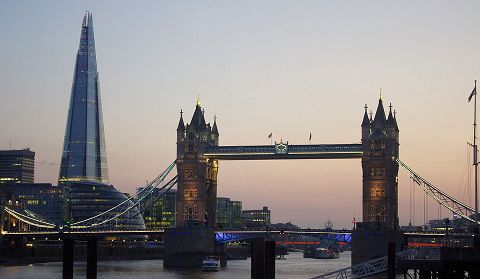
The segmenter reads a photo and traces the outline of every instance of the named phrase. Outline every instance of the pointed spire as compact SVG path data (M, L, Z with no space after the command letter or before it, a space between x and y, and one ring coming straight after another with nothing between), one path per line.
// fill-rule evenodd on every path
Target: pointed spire
M82 26L85 26L83 27L87 26L88 11L86 11L86 12L83 19Z
M190 126L200 130L203 130L207 128L205 120L204 115L200 106L199 100L198 99L197 104L195 110L195 111L190 122Z
M177 131L182 131L186 128L185 127L183 119L183 110L181 110L180 113L181 116L180 117L179 123L177 129Z
M212 134L216 135L220 135L219 134L216 122L216 118L217 118L215 114L214 119L214 121L212 129Z
M373 120L375 124L385 124L386 120L385 112L384 109L383 105L383 101L381 97L381 95L379 101L377 108L377 111L376 111L374 120Z
M390 102L389 109L389 114L386 122L388 126L389 125L394 125L394 118L392 112L392 106Z
M91 26L93 25L93 14L90 12L88 12L88 25Z
M368 108L367 104L366 103L364 108L365 110L364 115L362 123L362 127L366 127L366 126L370 125L370 121L369 119L367 110Z
M393 124L397 132L399 131L396 119L396 110L394 110L393 115Z
M197 96L197 104L196 104L199 108L201 106L199 93Z

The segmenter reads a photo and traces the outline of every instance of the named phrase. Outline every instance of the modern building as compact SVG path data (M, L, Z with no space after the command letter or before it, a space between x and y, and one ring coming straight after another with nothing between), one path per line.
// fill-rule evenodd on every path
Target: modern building
M222 197L218 197L217 200L216 212L217 228L220 229L241 229L241 224L242 202L240 201L233 201L228 198Z
M286 223L281 223L271 224L270 227L273 230L279 230L290 231L294 231L300 229L300 227L296 225L291 223L291 221L290 221Z
M242 210L241 220L242 222L242 227L246 229L264 229L270 226L271 222L271 212L266 205L262 209L256 210Z
M64 140L59 177L59 184L62 185L72 182L86 181L91 182L108 183L108 174L105 144L99 80L99 76L97 68L92 14L87 12L83 19L79 47L77 54L71 93L70 102Z
M231 201L230 206L230 221L229 225L231 229L241 229L242 225L241 221L242 211L242 202L240 201Z
M57 187L47 183L23 184L13 183L15 184L0 184L0 208L7 206L20 212L28 212L48 222L59 224L63 222L63 203L64 193L62 187ZM32 229L34 228L28 228L27 225L15 219L11 218L8 214L4 214L3 228L10 231L19 231Z
M69 108L59 175L59 184L65 186L65 195L67 201L65 205L65 219L71 222L81 221L106 211L119 204L123 204L122 208L133 206L132 200L124 194L119 191L112 185L108 185L108 173L99 82L97 67L93 26L93 18L91 13L87 12L83 19L79 47L77 54ZM116 229L146 229L138 208L134 208L114 221ZM111 213L118 213L115 208ZM95 228L101 229L101 225Z
M229 214L230 210L230 198L221 197L217 197L216 212L216 222L217 228L222 229L227 228L229 224L230 218Z
M70 182L65 189L65 193L66 199L70 202L66 203L65 213L67 221L71 223L81 221L104 212L113 208L121 203L125 203L120 207L111 211L111 215L115 215L120 213L125 209L133 205L133 201L129 200L127 196L114 188L114 186L101 183L91 182ZM118 230L141 230L145 229L145 225L140 213L139 208L133 207L129 212L122 215L116 220L114 224L108 223L106 225L109 229ZM95 229L102 229L102 226L99 226Z
M27 148L20 150L0 150L0 183L34 183L35 154L36 153Z
M147 197L143 203L140 203L140 209L145 223L146 229L151 230L158 230L175 227L176 205L176 197L177 191L174 189L169 190L168 192L164 193L158 189L155 189L152 194ZM142 187L137 189L137 194L141 195L139 192L145 189ZM149 203L153 202L153 204L147 207L146 207Z

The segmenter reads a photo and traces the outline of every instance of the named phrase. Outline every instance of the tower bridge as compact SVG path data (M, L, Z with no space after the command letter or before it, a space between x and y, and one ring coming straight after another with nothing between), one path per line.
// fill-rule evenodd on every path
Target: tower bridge
M211 124L205 120L204 111L198 101L190 122L185 124L182 110L177 128L177 176L176 219L177 229L190 228L197 231L199 237L204 242L199 242L197 238L183 237L173 230L171 234L166 231L167 255L164 261L165 266L176 266L181 258L183 264L200 265L202 256L217 252L213 240L215 225L217 187L217 179L220 160L272 160L295 159L361 159L363 172L363 223L358 226L365 230L374 229L389 232L389 236L380 241L384 242L396 237L398 228L398 173L399 165L396 160L399 156L399 131L395 115L391 106L387 117L384 110L383 101L380 96L375 115L368 116L366 105L361 127L362 143L292 145L284 141L270 145L246 146L220 146L219 141L220 136L216 120ZM360 261L377 255L362 248L352 254L354 258L358 257ZM186 255L192 255L191 261L186 260ZM196 245L198 249L194 251L190 249Z
M215 215L215 207L219 161L224 160L266 160L289 159L361 159L363 172L362 187L363 223L357 223L357 229L349 233L336 233L323 236L345 242L352 242L352 263L356 264L386 255L387 242L397 242L399 250L402 237L398 230L398 174L399 166L403 167L423 190L440 204L465 219L474 222L471 217L473 209L450 196L424 179L399 159L399 132L395 117L390 106L388 117L385 116L382 99L380 98L375 116L368 116L366 107L361 127L362 135L362 143L292 145L284 141L270 145L248 146L219 146L219 135L216 119L212 125L206 123L201 106L197 104L191 123L184 124L182 112L177 129L177 159L154 179L140 192L114 207L95 216L68 224L54 224L43 219L40 214L29 212L21 212L7 206L3 208L2 215L8 215L28 225L29 229L36 228L40 231L9 232L2 229L2 234L6 237L24 237L30 235L53 235L69 239L76 237L86 238L119 235L164 235L168 253L165 257L164 264L168 267L181 265L198 266L205 255L218 254L223 256L222 242L266 236L265 232L248 233L244 232L216 232ZM164 193L177 184L177 228L170 230L154 232L144 231L123 231L107 230L113 225L140 214L134 212L141 201L148 205L154 202L152 194L156 189ZM168 180L167 176L173 172L176 166L178 173ZM73 247L71 242L68 247Z

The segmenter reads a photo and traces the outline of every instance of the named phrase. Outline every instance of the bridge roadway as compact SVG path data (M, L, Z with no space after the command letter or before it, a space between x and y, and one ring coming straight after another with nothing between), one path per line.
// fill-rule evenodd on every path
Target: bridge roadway
M282 142L271 145L247 146L208 146L205 151L204 155L208 158L220 160L259 160L282 159L344 159L361 158L363 154L362 145L358 143L352 144L322 144L300 145L291 145Z
M139 230L137 231L61 231L63 232L55 231L23 232L9 232L3 231L1 235L5 237L32 237L73 238L83 239L84 238L98 238L110 236L134 236L141 235L156 236L163 235L165 231L163 230ZM283 234L321 235L339 238L339 241L350 242L351 236L350 231L331 231L309 230L298 230L294 231L280 230L261 230L257 231L215 231L217 242L226 242L244 240L255 238L260 238L272 235ZM187 231L183 233L188 233Z

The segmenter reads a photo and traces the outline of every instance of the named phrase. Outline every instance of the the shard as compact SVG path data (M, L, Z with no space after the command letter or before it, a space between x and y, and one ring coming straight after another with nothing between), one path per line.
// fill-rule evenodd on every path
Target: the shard
M64 185L70 182L77 182L81 181L92 182L108 183L108 173L100 94L99 77L97 69L93 24L92 14L87 12L83 19L79 47L77 54L72 86L70 102L64 140L59 177L59 184Z

